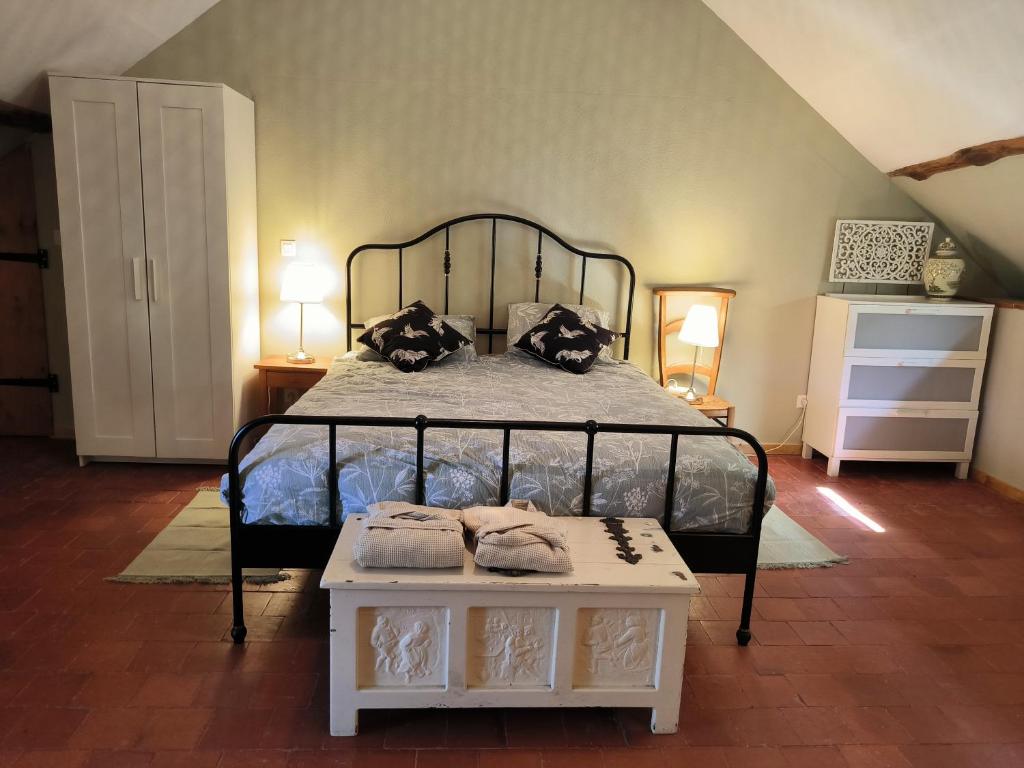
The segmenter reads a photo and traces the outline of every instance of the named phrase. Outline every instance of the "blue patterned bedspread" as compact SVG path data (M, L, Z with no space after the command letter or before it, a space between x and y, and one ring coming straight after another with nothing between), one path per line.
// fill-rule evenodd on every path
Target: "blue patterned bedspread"
M287 411L291 414L497 419L712 425L700 412L662 390L651 378L633 364L597 365L585 375L574 375L524 356L499 355L439 364L418 373L402 373L386 363L363 362L346 358L335 360L324 378ZM247 523L317 525L328 522L328 428L275 424L242 461L243 518ZM757 470L725 437L680 437L671 530L744 532L749 526ZM338 427L339 503L343 515L364 512L369 504L383 500L413 500L416 444L414 429ZM597 434L595 445L592 514L659 518L663 516L669 436ZM501 463L501 432L428 428L425 445L426 502L430 505L454 508L497 503ZM541 509L555 515L581 515L586 438L583 433L512 432L510 455L510 498L530 499ZM764 512L771 507L776 491L770 479ZM226 499L227 475L221 486Z

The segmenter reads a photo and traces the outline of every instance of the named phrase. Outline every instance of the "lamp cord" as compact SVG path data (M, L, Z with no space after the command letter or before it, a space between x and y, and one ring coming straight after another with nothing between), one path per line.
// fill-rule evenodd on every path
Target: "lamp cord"
M779 450L785 446L788 439L799 429L803 422L806 410L806 406L802 406L800 415L793 427L779 443L775 448L765 450L765 454L770 454Z

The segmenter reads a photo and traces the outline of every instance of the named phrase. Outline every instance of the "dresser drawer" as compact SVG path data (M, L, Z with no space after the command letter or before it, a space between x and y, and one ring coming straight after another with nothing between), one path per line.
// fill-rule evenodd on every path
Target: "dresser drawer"
M848 318L845 349L846 356L875 357L911 357L953 359L984 359L987 349L992 307L904 306L859 305L850 307Z
M841 408L838 417L834 457L853 459L934 460L967 461L972 453L978 412L974 410Z
M860 357L851 357L844 360L841 383L840 405L844 407L879 408L977 409L984 369L984 360L960 359L949 360L920 358L903 359Z

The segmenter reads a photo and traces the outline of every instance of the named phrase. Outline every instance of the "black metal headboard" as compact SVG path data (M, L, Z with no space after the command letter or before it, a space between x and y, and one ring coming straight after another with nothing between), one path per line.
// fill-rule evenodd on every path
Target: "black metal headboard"
M535 287L534 302L540 302L540 285L543 272L543 248L545 236L555 242L564 250L581 258L579 304L583 303L588 259L610 260L622 264L628 274L628 292L624 330L616 331L623 339L623 359L628 359L629 353L635 280L635 272L631 262L619 255L586 251L574 246L552 231L540 224L515 215L496 213L479 213L462 216L439 224L415 238L402 243L360 245L351 252L346 262L346 280L347 284L346 303L347 349L352 350L353 329L362 329L366 326L363 322L352 323L352 265L356 256L367 251L397 251L398 275L398 309L403 308L403 260L404 250L412 247L443 231L445 240L442 264L444 275L444 314L449 311L449 286L452 264L450 245L450 232L453 227L464 223L481 220L491 220L490 286L487 328L477 328L477 335L488 335L488 353L493 352L493 336L506 334L508 329L494 328L494 292L497 257L497 226L499 221L510 222L535 230L537 234L537 249L534 270Z

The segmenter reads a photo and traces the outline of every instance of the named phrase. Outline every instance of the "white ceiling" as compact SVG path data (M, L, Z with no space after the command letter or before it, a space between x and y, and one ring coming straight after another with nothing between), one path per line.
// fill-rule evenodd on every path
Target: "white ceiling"
M49 111L43 75L47 71L79 72L97 74L120 74L149 53L215 4L218 0L0 0L0 99L24 106Z
M1024 0L703 0L729 26L799 94L880 170L885 171L944 156L964 146L1024 135Z

